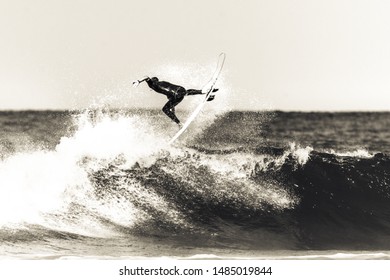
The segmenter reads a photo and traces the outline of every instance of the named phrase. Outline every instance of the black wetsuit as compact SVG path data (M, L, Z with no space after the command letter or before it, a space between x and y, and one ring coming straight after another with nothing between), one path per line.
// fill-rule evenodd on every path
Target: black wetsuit
M169 101L163 106L162 110L168 117L178 124L180 123L180 120L176 117L175 112L175 106L179 104L183 100L186 95L191 95L202 94L202 91L193 89L186 90L184 87L172 84L168 82L163 81L159 81L156 77L146 79L148 86L155 91L162 94L166 95Z

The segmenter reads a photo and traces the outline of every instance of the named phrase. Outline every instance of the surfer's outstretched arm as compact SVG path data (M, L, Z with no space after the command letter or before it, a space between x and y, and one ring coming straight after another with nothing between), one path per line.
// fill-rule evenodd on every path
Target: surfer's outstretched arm
M133 81L132 85L134 86L132 87L136 87L141 83L145 81L150 80L150 78L146 76L145 78L141 80L137 80Z
M141 80L139 80L139 83L146 81L150 79L147 75L146 77Z

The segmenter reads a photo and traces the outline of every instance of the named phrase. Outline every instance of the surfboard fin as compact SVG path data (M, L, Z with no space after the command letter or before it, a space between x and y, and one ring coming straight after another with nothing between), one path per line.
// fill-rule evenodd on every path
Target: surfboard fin
M215 96L216 95L210 95L207 100L207 101L211 101L214 100Z

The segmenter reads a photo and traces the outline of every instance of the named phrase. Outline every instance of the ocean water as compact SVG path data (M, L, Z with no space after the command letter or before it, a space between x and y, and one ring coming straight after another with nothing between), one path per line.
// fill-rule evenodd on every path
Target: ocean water
M0 111L0 257L8 259L98 258L105 259L170 257L184 259L232 259L236 258L265 259L390 259L390 113L371 113L365 112L343 113L255 112L231 111L217 114L203 113L174 145L167 144L178 128L158 110L92 111ZM184 119L185 112L177 112Z

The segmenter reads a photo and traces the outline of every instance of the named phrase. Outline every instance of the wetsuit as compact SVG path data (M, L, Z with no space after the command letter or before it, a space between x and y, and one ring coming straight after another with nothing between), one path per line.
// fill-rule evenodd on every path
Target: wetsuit
M184 87L172 84L164 81L160 81L155 77L151 78L148 78L145 80L150 88L159 93L166 95L169 101L163 106L162 110L168 117L178 124L180 123L180 120L176 117L175 112L175 106L179 104L183 100L186 95L190 95L203 94L201 90L197 90L193 89L186 90Z

